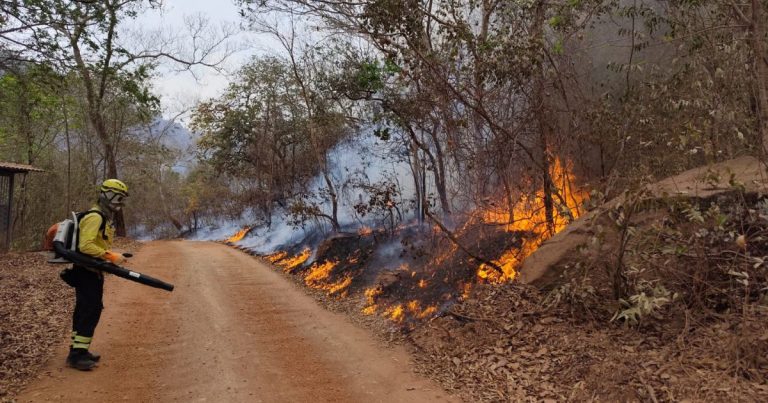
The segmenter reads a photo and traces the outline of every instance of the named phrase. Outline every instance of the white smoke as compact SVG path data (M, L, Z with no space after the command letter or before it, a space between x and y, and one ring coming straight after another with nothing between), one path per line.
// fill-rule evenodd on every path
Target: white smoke
M407 152L400 143L394 140L384 141L373 135L373 130L367 130L362 133L337 145L329 154L329 162L330 172L339 197L339 207L338 216L339 224L343 227L357 227L367 222L360 222L355 212L354 206L361 202L366 203L368 196L367 192L353 185L353 182L361 182L370 185L389 181L395 183L400 193L401 201L415 198L415 188L407 158ZM320 193L326 186L322 177L318 176L312 182L311 191L316 194ZM331 212L331 206L329 200L315 200L323 206L324 211Z
M352 184L361 182L370 185L388 181L396 184L400 194L400 203L406 205L407 201L415 198L415 188L407 157L407 150L396 140L383 141L373 134L373 129L368 129L334 147L328 154L328 164L333 183L339 196L338 217L339 224L348 231L369 224L368 219L356 214L354 204L367 202L369 196L367 192ZM261 226L252 229L248 236L236 243L239 246L263 254L271 253L285 246L297 244L316 231L327 231L331 228L323 221L304 223L303 227L294 225L288 213L281 209L276 209L269 227ZM245 214L238 220L229 220L217 223L216 228L208 228L199 231L191 238L197 240L225 240L247 225L257 222L251 214ZM330 215L332 208L330 201L320 196L327 187L323 175L319 175L310 182L309 190L314 196L308 199L319 206L323 212Z

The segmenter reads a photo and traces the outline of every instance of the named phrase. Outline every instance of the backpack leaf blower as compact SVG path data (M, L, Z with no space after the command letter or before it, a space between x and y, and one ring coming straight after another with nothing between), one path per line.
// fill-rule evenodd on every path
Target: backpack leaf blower
M77 244L76 240L72 243L72 235L77 233L75 226L75 222L71 220L64 220L58 224L58 229L52 243L53 248L57 255L64 258L70 262L80 266L94 269L113 274L119 277L153 287L169 291L173 291L174 287L173 285L153 277L118 266L109 262L94 258L79 252L72 246ZM68 248L67 243L70 244Z

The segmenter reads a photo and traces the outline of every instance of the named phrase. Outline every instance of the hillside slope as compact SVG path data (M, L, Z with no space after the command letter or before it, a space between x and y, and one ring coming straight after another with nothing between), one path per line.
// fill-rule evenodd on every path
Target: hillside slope
M444 385L472 402L535 399L621 401L693 400L698 401L768 401L768 205L765 169L754 158L743 158L713 166L688 171L606 204L548 241L525 262L519 282L479 288L466 300L410 334L423 369Z

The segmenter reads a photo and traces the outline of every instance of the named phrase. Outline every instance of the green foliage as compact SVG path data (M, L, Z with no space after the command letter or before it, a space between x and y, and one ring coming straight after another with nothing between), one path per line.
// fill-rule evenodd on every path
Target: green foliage
M122 64L132 55L124 49L114 46L113 40L118 37L119 32L114 30L116 25L126 20L136 18L139 13L147 7L156 7L160 5L155 0L101 1L36 0L13 1L11 7L6 6L7 1L0 4L0 11L9 13L13 18L9 20L6 31L2 37L12 44L11 48L23 60L39 62L56 61L52 67L63 72L74 69L78 62L77 58L82 57L87 67L96 70L108 69ZM113 60L114 64L107 66L102 63L111 58L120 60Z
M557 28L561 26L564 22L564 21L563 17L559 15L555 15L548 20L548 25L553 28Z
M220 98L199 105L193 115L192 127L201 133L199 143L199 160L236 181L243 181L243 195L265 215L271 211L273 203L294 199L293 204L294 217L299 221L323 215L307 190L310 179L325 169L325 154L348 134L350 127L343 110L325 90L332 85L327 81L332 78L323 63L312 54L305 54L294 67L291 61L273 57L256 58L241 68L235 80ZM375 81L379 69L371 63L364 79ZM330 191L325 196L332 197Z
M702 224L704 223L704 217L695 205L687 204L683 209L683 213L687 219L691 222Z
M373 93L380 91L384 88L386 77L387 76L398 72L399 70L392 60L388 60L381 66L378 61L363 61L359 67L357 72L356 83L358 87L362 90Z
M627 254L627 266L643 268L634 272L626 272L631 298L622 298L623 307L613 318L635 322L673 300L677 300L689 310L705 315L712 313L740 312L747 305L761 300L766 292L767 279L764 269L764 256L768 256L768 238L764 237L768 223L760 207L765 201L756 195L742 193L737 189L711 200L698 202L674 200L668 201L666 214L660 216L659 212L648 212L646 217L657 217L655 225L647 225L637 232ZM659 289L654 285L662 282L665 288Z
M589 281L586 277L581 274L584 270L582 263L577 262L574 267L566 266L564 269L568 276L563 276L568 278L568 282L557 287L547 294L542 303L544 307L549 309L560 306L570 309L573 315L584 313L590 313L599 307L600 296L597 290Z
M558 55L560 55L564 53L564 46L562 41L558 40L554 45L553 48L553 52Z
M643 291L637 294L630 296L628 300L620 299L623 308L615 313L611 321L622 321L631 325L638 325L642 319L657 312L663 307L677 298L677 294L673 294L661 285L658 284L647 291Z
M388 141L391 137L391 131L389 127L383 127L381 128L376 128L373 133L374 135L383 141Z

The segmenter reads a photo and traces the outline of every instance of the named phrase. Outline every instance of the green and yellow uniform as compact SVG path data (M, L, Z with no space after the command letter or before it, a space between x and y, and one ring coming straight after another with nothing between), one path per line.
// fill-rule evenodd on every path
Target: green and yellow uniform
M107 252L112 246L115 233L115 228L109 220L105 225L103 235L101 230L103 221L101 216L98 213L94 212L85 215L80 221L79 226L79 235L78 248L80 252L93 257L104 259ZM98 205L94 205L89 211L101 211Z
M75 309L73 314L72 349L88 350L103 309L103 290L104 274L97 270L76 265L74 269L78 280L75 287L76 295ZM93 211L82 217L79 223L78 248L80 252L96 258L104 258L111 247L115 231L114 227L105 214L103 219L99 205L95 205L88 211Z
M72 341L70 352L67 358L67 362L70 366L82 370L89 370L94 367L100 356L88 351L103 308L103 297L104 275L101 271L77 265L73 267L72 284L75 289L75 306L73 314ZM102 183L97 204L78 220L78 252L92 257L107 260L116 264L120 263L125 260L122 255L110 251L115 234L115 229L112 222L112 215L122 208L124 198L128 196L128 188L124 183L116 179L107 179Z

